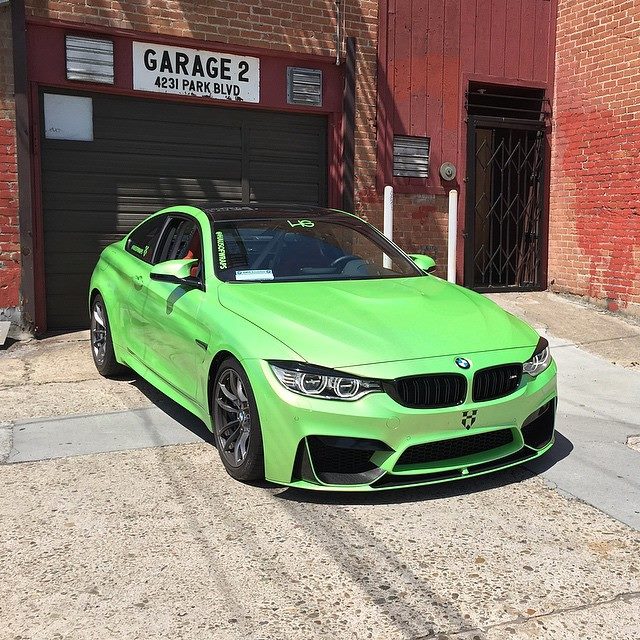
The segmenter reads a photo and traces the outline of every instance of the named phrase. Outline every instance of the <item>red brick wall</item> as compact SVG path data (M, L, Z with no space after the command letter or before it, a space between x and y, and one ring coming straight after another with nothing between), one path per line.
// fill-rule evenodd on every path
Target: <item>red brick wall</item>
M334 0L256 0L252 1L216 0L124 0L116 3L111 0L26 0L28 17L47 18L118 28L157 32L183 37L304 53L335 56L335 31L336 17ZM382 228L382 197L376 193L376 97L378 0L346 0L345 35L357 37L357 94L355 176L356 212ZM408 251L428 251L438 258L442 272L446 267L446 199L418 196L398 196L396 203L396 240Z
M334 0L203 0L199 1L171 0L132 0L117 2L110 0L90 0L60 1L27 0L28 13L32 16L162 33L176 36L304 53L335 56L336 13ZM377 31L377 0L347 0L346 5L346 35L358 38L358 56L356 165L357 169L356 190L363 190L374 184L375 172L375 94Z
M15 112L13 96L13 84L11 22L11 15L9 7L0 7L0 14L0 309L18 306L19 300L20 270L19 234L17 213L18 205L15 146Z
M27 0L28 13L32 16L146 31L157 31L176 36L321 55L335 55L335 0L257 0L253 2L222 0L184 2L179 0L114 2L110 0L60 1ZM357 37L356 130L355 178L356 212L382 228L382 198L375 190L376 168L376 121L378 0L346 0L345 35ZM446 253L446 216L435 211L446 211L446 200L413 196L398 196L396 203L396 239L408 251L421 251L428 247L438 247L429 250L437 256L444 270Z
M436 275L444 277L447 271L447 247L448 201L446 196L396 194L394 198L394 233L393 240L408 253L421 253L429 255L437 261ZM357 213L382 230L383 226L383 212L382 199L376 193L375 186L368 186L358 191L358 208Z
M640 0L560 0L558 19L551 196L549 277L552 288L585 296L613 310L622 310L640 316L640 68Z
M169 35L251 46L260 46L282 50L329 55L335 55L335 2L331 0L87 0L26 0L28 16L63 20L110 27L155 32ZM375 0L363 0L359 2L347 2L359 8L352 9L348 35L360 35L363 23L376 25Z
M256 0L252 2L227 0L192 1L178 0L133 0L118 2L110 0L62 1L26 0L28 16L79 22L110 27L159 32L182 37L324 55L335 55L335 0ZM378 0L346 0L345 35L357 37L357 93L355 175L356 212L382 228L382 197L376 193L376 121ZM446 242L446 200L413 196L399 196L396 203L396 238L408 251L421 251L430 246L445 269Z

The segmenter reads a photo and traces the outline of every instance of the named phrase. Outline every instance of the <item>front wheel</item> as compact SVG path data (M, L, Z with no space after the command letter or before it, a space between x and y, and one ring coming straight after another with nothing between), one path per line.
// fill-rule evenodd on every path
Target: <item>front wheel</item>
M239 362L230 357L222 363L215 378L212 396L212 413L216 445L224 467L231 477L243 483L264 479L264 465L261 429L254 395L247 376Z
M117 362L113 346L110 326L104 301L101 295L97 294L94 299L91 306L90 336L93 360L98 371L102 376L109 377L124 373L127 368Z

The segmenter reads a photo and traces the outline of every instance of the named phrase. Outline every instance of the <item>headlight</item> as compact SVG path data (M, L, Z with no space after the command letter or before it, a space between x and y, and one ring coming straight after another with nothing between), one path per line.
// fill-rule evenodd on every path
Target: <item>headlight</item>
M548 368L552 361L552 359L548 342L545 338L541 337L535 350L531 358L523 364L523 372L533 377L535 377Z
M382 387L378 381L349 376L336 371L302 363L277 361L269 363L273 372L281 384L290 391L306 396L326 399L352 401L357 400L370 393L382 391Z

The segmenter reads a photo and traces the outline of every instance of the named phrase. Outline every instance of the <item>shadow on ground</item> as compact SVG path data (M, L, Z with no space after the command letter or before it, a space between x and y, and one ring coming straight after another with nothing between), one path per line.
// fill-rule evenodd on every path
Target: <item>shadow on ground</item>
M130 384L141 392L150 402L188 430L208 444L215 446L214 437L207 427L199 418L158 390L142 378L129 376L121 378L130 382Z

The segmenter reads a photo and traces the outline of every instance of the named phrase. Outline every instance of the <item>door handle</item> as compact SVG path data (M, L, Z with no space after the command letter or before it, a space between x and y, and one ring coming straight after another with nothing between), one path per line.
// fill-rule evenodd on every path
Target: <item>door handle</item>
M143 278L141 275L137 275L133 277L133 281L134 287L138 290L142 288L143 284Z

